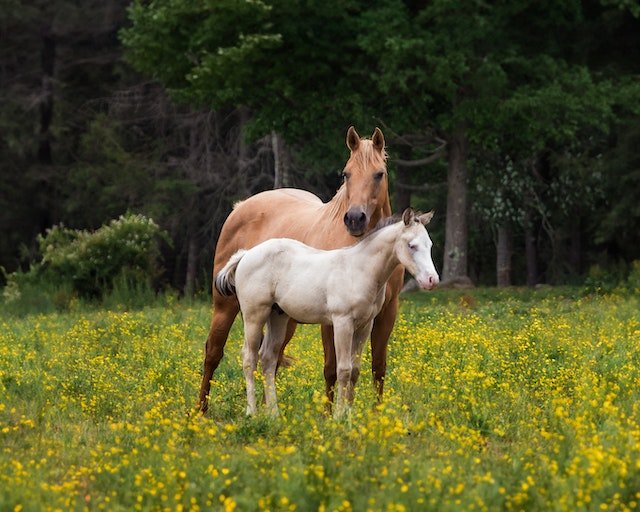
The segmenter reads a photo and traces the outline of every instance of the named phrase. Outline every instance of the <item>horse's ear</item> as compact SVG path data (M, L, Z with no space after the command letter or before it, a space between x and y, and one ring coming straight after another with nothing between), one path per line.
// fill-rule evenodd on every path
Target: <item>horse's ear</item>
M418 217L421 223L426 226L431 220L434 214L433 210L429 212L424 214L423 214Z
M347 132L346 144L349 149L353 152L357 150L359 146L360 142L360 137L353 126L350 126Z
M374 147L378 152L382 152L384 150L385 146L385 141L384 136L381 130L377 127L376 127L372 136L372 142Z
M402 215L402 219L406 227L412 224L415 218L415 214L413 209L410 207L406 209L405 209Z

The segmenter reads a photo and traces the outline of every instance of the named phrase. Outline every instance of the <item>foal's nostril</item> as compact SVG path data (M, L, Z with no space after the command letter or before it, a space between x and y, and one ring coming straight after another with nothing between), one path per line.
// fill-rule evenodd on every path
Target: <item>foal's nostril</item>
M363 211L360 215L359 220L359 222L363 223L363 221L364 223L366 219L366 215Z

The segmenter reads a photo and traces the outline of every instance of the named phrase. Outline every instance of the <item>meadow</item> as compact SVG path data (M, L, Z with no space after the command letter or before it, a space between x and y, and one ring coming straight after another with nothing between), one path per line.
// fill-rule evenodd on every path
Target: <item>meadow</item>
M0 311L0 510L259 510L394 511L431 510L635 510L640 502L640 300L636 294L588 294L577 288L536 291L476 291L422 293L403 298L400 317L391 340L385 402L376 406L367 349L351 418L336 423L325 411L321 345L317 326L301 326L288 351L295 359L293 366L280 372L278 379L280 418L244 417L246 405L240 359L242 324L236 321L222 364L214 376L209 416L196 414L203 348L210 319L209 304L165 301L136 310L107 310L72 304L65 312L14 316Z

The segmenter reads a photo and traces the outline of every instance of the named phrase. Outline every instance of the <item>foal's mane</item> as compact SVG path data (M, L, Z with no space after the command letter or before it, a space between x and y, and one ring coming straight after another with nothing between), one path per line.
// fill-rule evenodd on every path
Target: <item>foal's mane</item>
M384 228L397 223L402 220L402 214L395 214L389 217L383 218L367 233L361 237L357 243L361 243L363 241L367 239Z

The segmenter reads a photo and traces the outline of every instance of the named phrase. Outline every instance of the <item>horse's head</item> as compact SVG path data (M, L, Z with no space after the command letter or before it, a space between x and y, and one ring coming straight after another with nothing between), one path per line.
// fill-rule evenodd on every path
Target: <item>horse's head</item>
M385 145L384 137L380 129L376 128L371 139L361 139L353 126L347 132L346 143L351 152L350 157L345 166L343 173L343 177L347 203L347 211L344 217L344 222L351 236L360 236L365 233L375 212L381 209L384 205L388 205L388 184Z
M402 219L404 226L402 232L396 241L395 253L403 266L413 275L421 288L430 290L439 284L439 277L431 256L432 242L425 227L433 216L433 211L425 214L416 214L413 209L408 208L403 212Z

